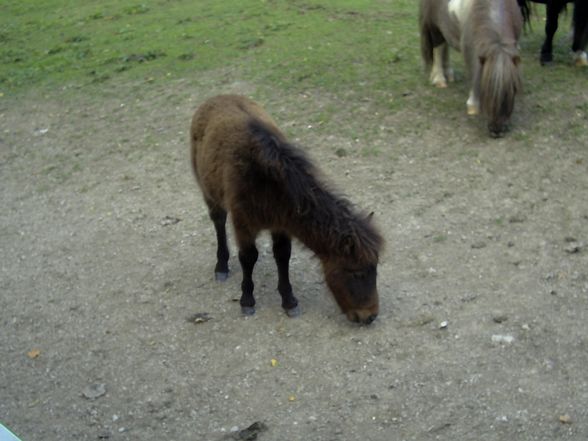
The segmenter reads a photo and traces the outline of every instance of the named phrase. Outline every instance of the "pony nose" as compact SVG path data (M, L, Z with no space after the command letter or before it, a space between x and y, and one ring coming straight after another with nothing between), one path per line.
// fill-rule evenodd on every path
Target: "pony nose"
M365 319L364 319L363 323L368 325L370 324L377 318L377 314L371 314Z
M377 318L378 313L371 313L365 310L357 310L353 311L349 311L347 314L348 319L353 322L369 325Z

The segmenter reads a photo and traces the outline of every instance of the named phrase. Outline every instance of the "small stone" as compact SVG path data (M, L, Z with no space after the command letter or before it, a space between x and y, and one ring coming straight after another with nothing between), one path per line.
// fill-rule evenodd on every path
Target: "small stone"
M509 218L509 223L522 223L526 221L527 219L525 215L519 214L515 214Z
M257 435L260 433L268 430L268 427L264 423L260 422L255 422L245 429L239 431L235 431L231 433L230 438L236 440L253 441L257 439Z
M493 343L503 343L510 344L514 342L514 337L511 335L506 335L494 334L496 335L492 335L491 339Z
M192 315L188 318L188 321L193 323L198 324L204 323L209 321L213 318L206 312L202 312L204 313L196 313Z
M440 329L446 329L448 326L448 321L442 321L439 326Z
M82 393L85 398L92 400L96 399L104 395L105 395L106 391L105 384L100 383L97 383L90 385L84 389Z
M574 242L570 242L569 245L564 248L565 252L569 254L576 254L581 252L584 247L584 243Z
M471 247L473 249L481 249L486 247L486 243L481 241L480 241L472 244Z
M162 226L167 226L174 225L180 222L182 220L180 219L175 217L169 216L165 216L161 223Z
M493 321L496 323L500 324L508 320L508 318L506 315L502 314L498 314L493 317Z
M572 419L571 418L568 414L564 414L559 417L559 421L563 424L570 424L572 423Z

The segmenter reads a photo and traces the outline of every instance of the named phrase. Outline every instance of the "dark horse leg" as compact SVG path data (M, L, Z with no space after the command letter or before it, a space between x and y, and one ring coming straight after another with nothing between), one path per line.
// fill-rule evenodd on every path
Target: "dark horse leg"
M282 305L288 316L293 317L300 315L300 310L298 307L298 301L293 294L292 288L289 279L289 262L291 254L291 240L289 236L283 233L274 232L272 234L273 246L273 252L278 271L278 290L282 298Z
M229 252L227 244L226 227L227 212L211 202L207 201L207 204L209 208L209 214L212 221L213 221L216 233L217 243L217 262L215 268L215 277L217 281L224 281L227 279L229 271L228 266Z
M584 59L577 58L575 62L579 65L585 65L588 61L585 54L588 43L588 3L584 0L576 0L574 6L573 25L574 23L574 37L572 46L572 50L576 57L581 57L582 52Z
M255 312L255 300L253 295L254 287L253 278L252 280L253 269L258 257L258 251L254 242L239 249L239 259L243 272L243 277L241 286L242 294L240 301L241 308L244 315L253 315Z
M258 251L255 244L256 233L249 230L247 220L233 210L233 222L235 229L236 239L239 249L239 259L243 273L241 288L242 294L240 300L241 310L244 315L253 315L255 312L255 300L253 295L254 285L252 276L254 267L258 257Z
M567 0L548 0L546 3L546 24L545 29L546 37L541 49L540 62L543 65L553 62L553 58L552 49L554 36L558 28L558 19L559 15L565 6Z

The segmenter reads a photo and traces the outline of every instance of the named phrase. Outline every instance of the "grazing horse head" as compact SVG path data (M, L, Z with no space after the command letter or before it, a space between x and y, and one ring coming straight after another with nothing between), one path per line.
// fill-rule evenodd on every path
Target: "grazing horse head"
M353 216L353 232L349 234L344 234L336 238L338 253L329 255L321 259L326 282L336 301L342 311L350 321L369 324L377 317L379 310L379 299L376 281L378 258L383 243L383 239L371 223L371 213L368 217L358 216Z
M522 87L520 68L520 58L515 41L508 45L497 42L481 50L479 54L480 72L480 105L482 112L488 117L488 128L491 136L499 137L507 130L514 108L516 95L521 91Z
M326 282L340 308L350 321L368 324L374 321L378 314L379 310L379 300L376 282L377 269L375 265L371 265L363 268L347 268L343 266L326 262L324 268Z

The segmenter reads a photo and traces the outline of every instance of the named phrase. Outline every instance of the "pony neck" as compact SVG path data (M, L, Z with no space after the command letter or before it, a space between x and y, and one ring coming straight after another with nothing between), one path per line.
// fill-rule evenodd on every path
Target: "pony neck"
M293 235L318 256L322 261L336 258L352 262L358 265L377 262L381 239L378 234L371 226L367 220L355 213L351 204L348 200L331 192L318 184L314 188L312 197L308 198L300 209L296 210L289 219L289 229Z

